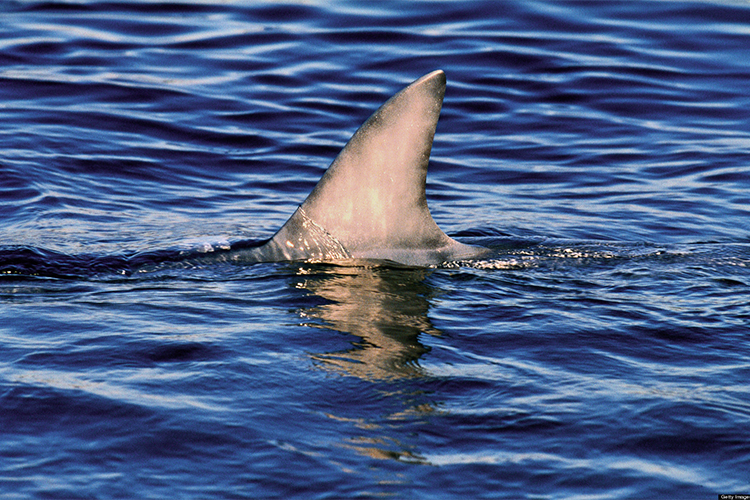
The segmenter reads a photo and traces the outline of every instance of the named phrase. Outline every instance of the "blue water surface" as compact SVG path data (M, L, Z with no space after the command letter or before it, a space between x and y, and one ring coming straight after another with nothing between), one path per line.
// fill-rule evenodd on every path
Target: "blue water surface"
M525 498L544 499L715 498L718 493L750 493L750 4L729 1L517 2L277 2L7 0L0 10L0 498ZM269 238L295 210L354 131L379 105L410 82L435 69L446 70L448 86L428 174L427 197L435 220L450 236L492 249L487 257L425 269L297 263L241 264L213 258L240 244Z

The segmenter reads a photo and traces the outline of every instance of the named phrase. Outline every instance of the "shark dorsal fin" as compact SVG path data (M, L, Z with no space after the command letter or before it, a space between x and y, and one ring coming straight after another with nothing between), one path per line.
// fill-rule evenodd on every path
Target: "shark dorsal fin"
M395 95L379 108L356 132L333 162L305 201L268 244L288 260L386 259L409 264L424 262L424 255L437 253L436 257L428 259L429 263L444 261L444 257L467 252L468 246L460 244L446 235L433 220L426 201L425 188L429 157L445 91L446 79L443 71L438 70L420 78Z

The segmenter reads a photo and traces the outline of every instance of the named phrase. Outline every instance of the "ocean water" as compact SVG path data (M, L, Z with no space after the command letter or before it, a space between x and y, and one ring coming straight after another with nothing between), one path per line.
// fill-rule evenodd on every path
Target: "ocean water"
M613 2L277 2L7 0L0 10L0 498L26 498L511 498L548 499L713 498L722 493L750 493L750 4L729 1ZM434 218L449 235L491 249L489 256L425 269L300 263L241 264L211 258L240 243L266 240L292 214L357 127L383 102L410 82L435 69L446 70L448 86L428 174L427 196Z

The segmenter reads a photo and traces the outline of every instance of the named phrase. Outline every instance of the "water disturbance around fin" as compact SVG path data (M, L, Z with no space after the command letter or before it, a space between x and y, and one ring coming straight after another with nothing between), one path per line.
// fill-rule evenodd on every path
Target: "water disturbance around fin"
M434 136L445 92L446 78L443 71L437 70L415 81L386 102L359 128L333 162L304 202L278 232L263 246L245 252L243 257L261 261L308 260L332 262L349 259L367 259L386 260L408 265L424 266L476 256L485 249L460 243L447 236L437 225L429 212L425 191L427 169Z

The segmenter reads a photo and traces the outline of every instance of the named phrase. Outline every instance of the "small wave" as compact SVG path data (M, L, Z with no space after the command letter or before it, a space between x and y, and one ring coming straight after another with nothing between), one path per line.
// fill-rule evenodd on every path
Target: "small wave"
M177 260L182 256L182 252L175 250L168 250L140 253L129 255L106 255L88 254L72 255L42 248L26 246L0 247L0 276L5 278L22 277L37 277L67 279L83 279L105 274L130 276L138 269L147 265L152 265L171 260Z

